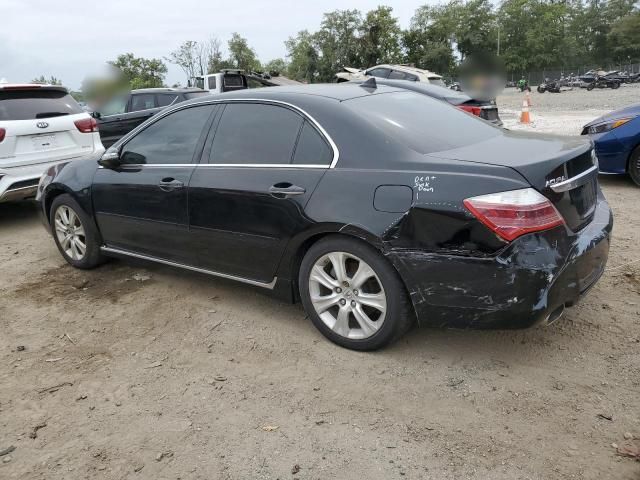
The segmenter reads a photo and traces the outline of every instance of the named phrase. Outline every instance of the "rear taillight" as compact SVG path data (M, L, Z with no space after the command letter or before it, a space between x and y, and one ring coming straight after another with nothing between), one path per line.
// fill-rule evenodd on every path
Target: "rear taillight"
M463 203L470 212L481 222L506 241L511 241L520 236L528 233L540 231L564 224L564 219L549 200L532 188L522 189L491 194L465 199Z
M476 116L480 116L481 114L482 108L480 107L474 106L460 105L457 107L464 111L468 112Z
M6 134L6 129L2 128L0 128L0 141L1 143L4 139Z
M98 128L97 121L93 117L89 117L91 118L76 120L74 123L78 130L82 133L87 133L98 132Z

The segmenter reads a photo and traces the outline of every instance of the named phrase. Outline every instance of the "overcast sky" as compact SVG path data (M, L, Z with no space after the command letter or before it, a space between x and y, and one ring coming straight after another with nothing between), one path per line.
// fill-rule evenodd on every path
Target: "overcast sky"
M10 82L26 82L40 75L55 75L69 88L78 89L83 78L88 74L97 72L105 61L115 59L119 53L133 52L136 56L163 58L184 40L205 40L211 35L217 36L225 46L232 32L236 31L246 38L262 62L285 56L284 40L304 29L314 30L318 28L323 13L337 9L358 9L364 12L375 8L382 2L374 0L297 0L243 0L228 2L219 2L206 0L103 0L98 2L75 0L0 0L0 78L5 78ZM393 0L385 3L393 6L395 15L403 27L407 27L416 7L435 0ZM186 79L181 70L176 65L168 65L167 84L181 82L184 86Z

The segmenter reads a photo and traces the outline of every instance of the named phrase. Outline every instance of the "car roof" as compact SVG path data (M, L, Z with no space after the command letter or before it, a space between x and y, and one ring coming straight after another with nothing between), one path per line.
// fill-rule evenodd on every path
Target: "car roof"
M403 89L380 85L375 88L367 88L358 84L349 82L332 84L307 84L279 86L240 90L214 95L201 96L180 104L183 105L206 102L211 100L246 99L293 101L297 98L306 97L320 98L339 102L368 95L403 91Z
M66 87L60 85L44 84L36 84L32 83L28 84L20 84L0 83L0 90L38 90L61 91L67 93L69 92Z
M207 91L202 89L194 87L181 87L177 88L167 87L159 87L157 88L151 88L135 89L130 92L133 93L179 93L198 92Z

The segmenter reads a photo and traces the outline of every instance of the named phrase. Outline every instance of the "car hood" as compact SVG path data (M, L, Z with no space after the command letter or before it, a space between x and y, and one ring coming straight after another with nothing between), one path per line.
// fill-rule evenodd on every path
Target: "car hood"
M458 160L508 167L514 169L535 187L541 189L545 187L546 177L557 168L571 159L588 152L592 143L583 137L562 136L523 132L516 132L504 130L500 134L481 142L450 150L429 154L429 156L445 159Z
M588 123L584 125L584 129L589 127L609 120L613 120L621 118L627 118L627 117L640 115L640 102L617 110L615 110L595 119Z

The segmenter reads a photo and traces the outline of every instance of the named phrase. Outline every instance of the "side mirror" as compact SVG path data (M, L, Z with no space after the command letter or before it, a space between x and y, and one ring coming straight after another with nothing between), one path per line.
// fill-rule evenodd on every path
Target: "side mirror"
M110 169L115 169L119 167L122 163L118 152L117 151L113 152L107 152L98 160L98 164L105 168Z
M98 111L92 111L90 115L94 118L97 119L101 118L101 113Z

